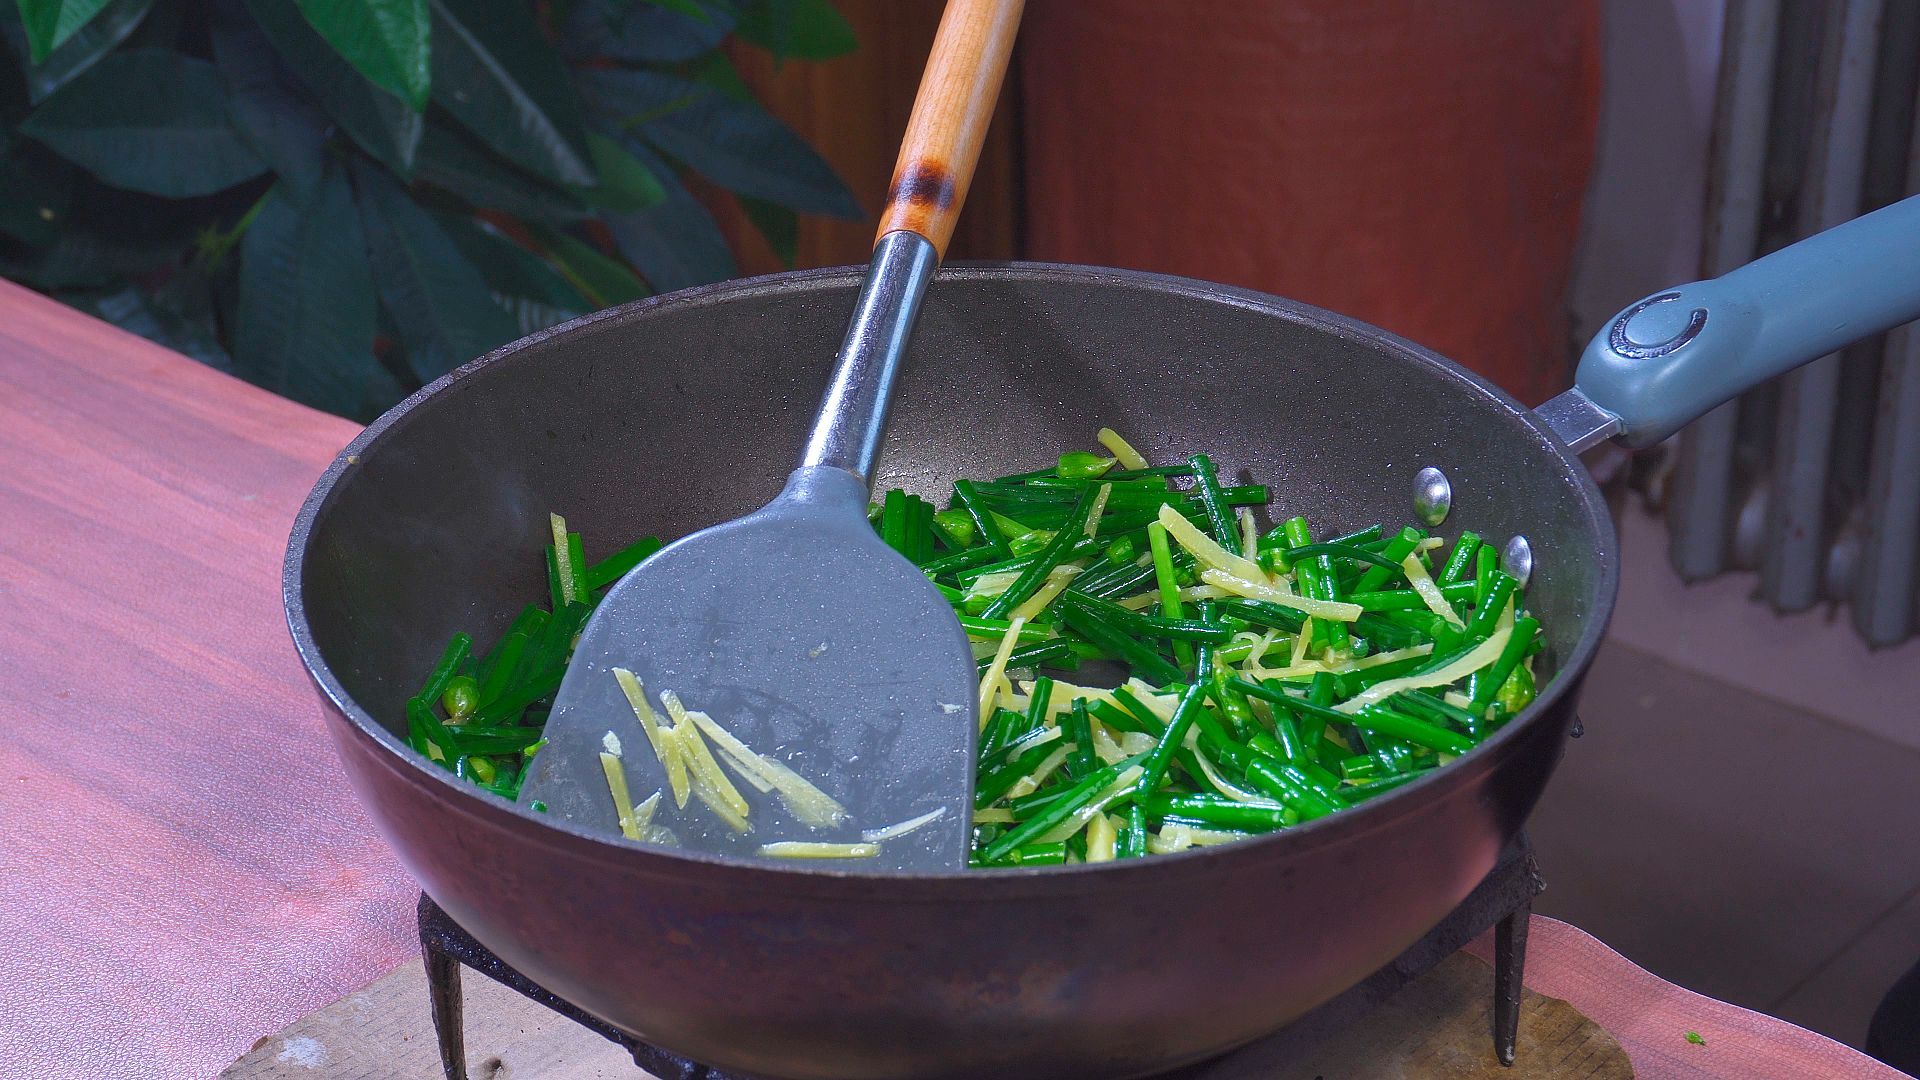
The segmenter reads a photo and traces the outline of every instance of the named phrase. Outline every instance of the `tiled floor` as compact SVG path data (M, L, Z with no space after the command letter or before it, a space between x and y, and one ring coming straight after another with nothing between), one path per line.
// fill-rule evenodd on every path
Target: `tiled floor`
M1655 973L1692 989L1786 1018L1857 1046L1883 990L1920 957L1920 710L1906 694L1901 714L1848 717L1888 698L1881 685L1920 690L1920 652L1910 648L1868 657L1841 625L1799 632L1831 634L1808 649L1861 653L1844 661L1865 673L1828 699L1841 701L1840 720L1760 691L1781 686L1778 624L1761 609L1726 603L1727 582L1708 595L1667 580L1656 530L1629 515L1624 525L1628 580L1613 638L1594 666L1582 706L1586 737L1573 743L1531 826L1548 884L1538 910L1578 924ZM1776 661L1767 671L1647 646L1677 637L1714 641L1719 657L1738 657L1745 648ZM1913 730L1898 742L1878 734L1903 715ZM1804 669L1798 678L1817 683L1834 664Z

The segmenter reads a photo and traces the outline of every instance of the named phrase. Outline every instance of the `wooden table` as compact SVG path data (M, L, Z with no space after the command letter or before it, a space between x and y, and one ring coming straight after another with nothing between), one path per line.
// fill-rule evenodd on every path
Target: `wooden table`
M413 886L362 817L338 769L283 623L278 580L286 533L311 483L355 428L280 399L0 281L0 865L0 1078L207 1078L258 1040L368 983L411 957ZM1621 1042L1642 1077L1897 1077L1901 1075L1825 1037L1664 984L1574 928L1540 918L1533 929L1527 984L1571 1003Z

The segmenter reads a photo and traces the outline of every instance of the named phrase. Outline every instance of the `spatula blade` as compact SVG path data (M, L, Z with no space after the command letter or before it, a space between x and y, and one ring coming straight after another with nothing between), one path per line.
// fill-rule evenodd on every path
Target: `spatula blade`
M940 871L964 869L969 839L977 718L975 666L967 639L945 600L917 568L882 542L865 518L866 487L840 468L797 469L779 498L753 515L680 539L649 558L609 591L582 634L522 791L521 802L542 801L548 813L618 833L618 820L599 756L610 732L617 743L634 803L662 791L654 819L682 849L762 860L761 845L777 841L858 842L862 833L939 812L941 816L912 833L879 843L878 856L815 865L853 870ZM814 828L796 819L777 792L760 792L713 747L720 766L750 807L747 832L738 832L696 797L677 807L664 770L613 671L631 669L663 719L662 692L673 691L688 710L703 711L749 747L786 765L844 806L847 818L838 825Z

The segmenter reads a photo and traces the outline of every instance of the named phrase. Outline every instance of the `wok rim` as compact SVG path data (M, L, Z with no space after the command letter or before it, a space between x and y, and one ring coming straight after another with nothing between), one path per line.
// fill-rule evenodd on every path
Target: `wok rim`
M1500 388L1431 350L1363 321L1283 297L1188 277L1084 264L1015 261L954 263L943 266L934 280L1032 280L1127 286L1236 307L1308 325L1356 343L1389 350L1467 385L1491 411L1516 418L1552 456L1577 495L1599 565L1583 632L1547 687L1521 714L1472 751L1417 780L1332 815L1263 836L1142 859L1041 867L972 868L913 873L873 871L815 864L762 864L642 844L546 816L461 780L414 751L353 699L322 656L306 616L302 582L314 526L348 470L378 448L389 431L424 403L527 348L604 321L658 308L718 304L735 298L857 284L866 267L846 266L804 269L697 286L590 313L507 343L427 384L373 421L336 454L304 500L291 530L282 572L282 600L294 647L319 693L359 735L386 752L373 757L416 785L438 784L446 806L488 828L514 828L502 815L549 830L549 842L572 857L621 862L625 873L729 887L805 892L838 899L868 898L884 887L886 899L952 900L957 887L997 895L1053 891L1081 891L1123 876L1153 873L1162 884L1171 878L1230 873L1238 863L1349 841L1386 828L1430 801L1454 794L1512 752L1582 680L1611 621L1619 585L1618 541L1613 517L1590 473L1544 421Z

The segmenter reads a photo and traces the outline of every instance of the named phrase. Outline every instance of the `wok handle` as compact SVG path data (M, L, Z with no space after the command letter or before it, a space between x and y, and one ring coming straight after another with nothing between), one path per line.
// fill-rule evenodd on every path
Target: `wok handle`
M875 244L892 232L907 231L930 241L938 258L943 258L966 196L1002 83L1025 0L949 0L932 46L898 156L885 209L881 215Z
M1716 278L1661 291L1625 308L1587 347L1578 366L1575 387L1540 407L1537 413L1576 451L1614 435L1631 448L1656 444L1715 407L1775 376L1920 316L1920 196L1914 196L1822 232Z

